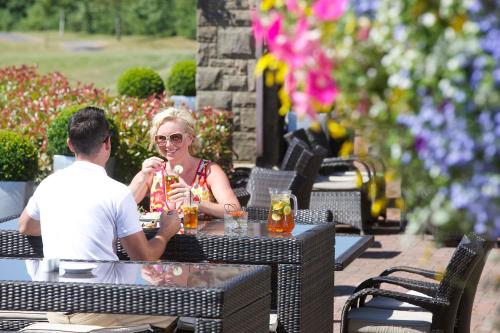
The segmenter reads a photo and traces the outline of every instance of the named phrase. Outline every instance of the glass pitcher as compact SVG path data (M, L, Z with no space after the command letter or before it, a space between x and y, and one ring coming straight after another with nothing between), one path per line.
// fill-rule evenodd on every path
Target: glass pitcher
M271 200L268 218L268 231L272 232L287 233L291 232L295 225L294 218L297 213L297 200L296 196L292 194L290 190L283 190L272 188L269 189ZM293 209L292 211L290 199L293 199Z

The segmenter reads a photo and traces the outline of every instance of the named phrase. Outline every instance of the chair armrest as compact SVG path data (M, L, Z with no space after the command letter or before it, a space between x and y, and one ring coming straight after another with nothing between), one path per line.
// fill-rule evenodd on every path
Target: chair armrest
M370 278L361 283L357 286L354 292L355 293L364 289L375 288L380 288L381 283L385 283L400 286L406 288L406 289L420 292L432 297L436 292L439 285L435 283L404 278L399 277L385 276L380 276L376 277Z
M350 296L343 307L341 325L341 332L346 333L348 332L347 325L347 321L348 313L351 308L358 307L361 302L363 303L367 296L380 296L387 297L421 307L426 310L433 313L435 315L449 305L449 303L441 299L426 297L398 292L373 288L369 288L357 292Z
M442 275L442 273L435 271L422 269L413 267L405 266L396 266L385 270L379 275L382 276L387 276L393 273L398 272L404 272L411 273L419 275L435 280L439 280L438 277Z
M374 177L372 168L365 162L358 158L354 157L342 158L334 157L332 158L324 158L321 165L321 169L323 170L327 168L342 166L348 167L355 168L357 172L360 172L359 168L355 164L355 162L361 164L366 170L368 177L368 181L372 180Z
M246 206L250 198L250 194L245 187L239 187L237 188L233 188L233 192L234 192L239 202L241 207L242 207Z

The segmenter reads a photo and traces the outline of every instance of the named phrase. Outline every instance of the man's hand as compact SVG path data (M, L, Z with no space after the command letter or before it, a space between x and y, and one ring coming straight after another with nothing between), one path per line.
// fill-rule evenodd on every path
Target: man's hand
M163 211L160 216L159 225L160 228L158 232L159 233L166 236L169 239L175 235L179 231L180 227L180 219L175 209L168 211Z

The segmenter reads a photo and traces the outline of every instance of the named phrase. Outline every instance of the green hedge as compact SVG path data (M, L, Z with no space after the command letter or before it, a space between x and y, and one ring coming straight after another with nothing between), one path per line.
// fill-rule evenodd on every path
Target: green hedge
M119 94L133 97L146 98L152 95L162 93L165 89L164 83L158 73L149 68L135 67L127 70L121 75L118 81L117 86Z
M71 116L79 110L85 107L85 105L74 105L76 106L71 106L61 111L50 124L47 130L48 144L48 151L50 155L58 155L73 156L73 153L69 149L67 144L68 132L68 126ZM110 130L112 147L111 156L114 156L119 146L119 132L115 122L111 117L107 117L110 126Z
M35 144L27 138L23 137L15 132L4 130L0 130L0 180L5 181L27 181L34 180L38 173L38 150Z
M185 60L177 63L171 68L170 74L166 81L168 91L172 95L196 96L196 88L195 84L196 76L196 62L193 60Z

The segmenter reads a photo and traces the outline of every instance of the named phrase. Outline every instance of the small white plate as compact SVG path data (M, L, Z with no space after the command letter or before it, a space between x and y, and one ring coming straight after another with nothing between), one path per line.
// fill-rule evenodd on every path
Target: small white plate
M65 273L70 274L87 274L91 273L93 269L94 269L98 266L96 265L91 263L79 262L61 262L59 267L63 269Z
M159 220L160 217L160 213L158 212L149 212L151 213L147 213L140 215L140 216L139 220L142 222L150 222L154 221Z

